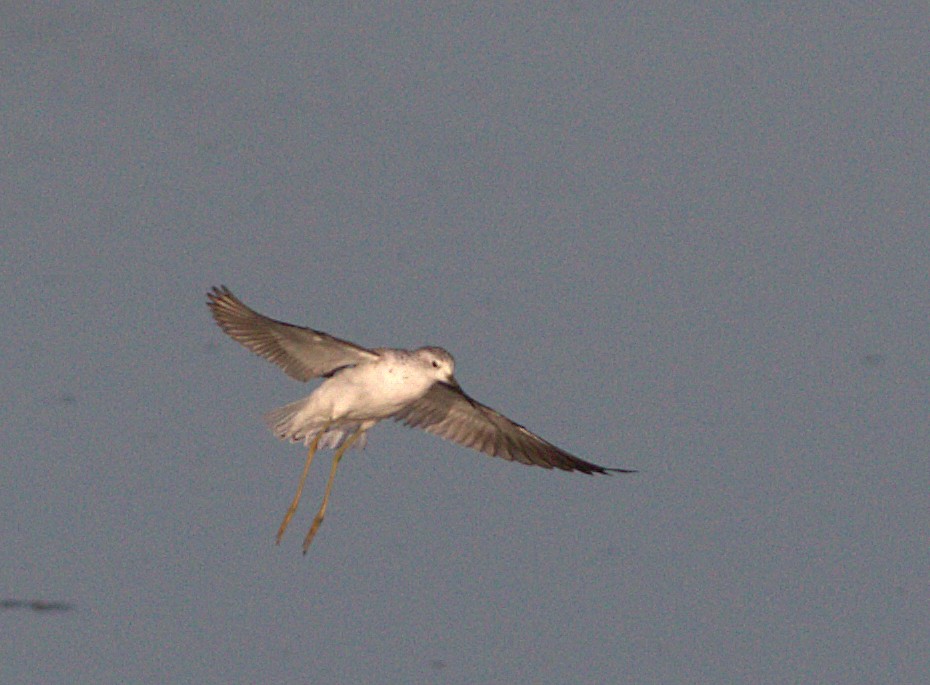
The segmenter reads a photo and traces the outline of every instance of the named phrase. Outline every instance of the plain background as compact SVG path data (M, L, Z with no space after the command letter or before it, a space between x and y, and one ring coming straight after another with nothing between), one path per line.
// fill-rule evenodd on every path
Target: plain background
M0 282L5 306L0 341L3 395L0 518L0 683L914 683L930 681L930 336L930 53L927 3L840 3L808 9L761 3L532 4L205 2L195 3L4 3L0 15ZM221 282L261 312L371 345L447 347L466 391L585 459L640 470L635 476L590 477L512 465L390 423L372 430L368 448L344 459L327 519L307 558L298 549L326 480L327 454L316 463L302 507L280 548L273 536L294 490L304 452L273 439L260 414L310 392L224 336L208 316L203 294ZM37 611L16 602L67 602L69 610Z

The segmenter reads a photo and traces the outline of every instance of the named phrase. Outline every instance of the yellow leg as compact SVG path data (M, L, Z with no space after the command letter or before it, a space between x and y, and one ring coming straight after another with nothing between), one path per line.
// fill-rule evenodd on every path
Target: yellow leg
M359 437L364 430L360 428L347 439L339 449L335 452L329 477L321 506L313 521L310 529L303 543L303 553L306 554L324 518L338 465L343 455Z
M279 528L276 539L276 544L280 544L282 537L297 509L308 473L320 440L323 435L331 424L327 423L316 435L310 445L305 465L300 478L297 491L293 499Z

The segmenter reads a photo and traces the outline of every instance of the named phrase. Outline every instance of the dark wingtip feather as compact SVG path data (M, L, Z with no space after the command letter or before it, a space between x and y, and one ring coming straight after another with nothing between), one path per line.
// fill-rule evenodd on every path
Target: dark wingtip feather
M224 285L214 286L207 292L208 302L214 302L219 299L227 297L234 297L230 289Z

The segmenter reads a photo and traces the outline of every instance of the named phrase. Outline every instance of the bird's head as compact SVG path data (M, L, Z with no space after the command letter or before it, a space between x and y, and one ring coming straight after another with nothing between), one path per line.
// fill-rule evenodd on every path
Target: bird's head
M418 349L416 352L417 357L430 369L433 376L437 381L445 383L453 387L458 388L458 384L454 376L454 368L455 364L454 359L451 354L442 348L432 346Z

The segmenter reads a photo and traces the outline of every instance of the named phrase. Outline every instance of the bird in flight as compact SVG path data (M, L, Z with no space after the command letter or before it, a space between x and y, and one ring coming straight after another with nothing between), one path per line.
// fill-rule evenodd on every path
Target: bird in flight
M349 447L364 447L368 430L384 419L393 419L489 455L525 464L592 474L635 472L625 469L604 467L575 457L465 394L454 377L454 357L441 347L425 347L415 350L362 347L323 332L274 320L249 308L222 285L207 293L207 304L217 324L227 335L258 355L281 367L289 376L304 382L317 378L326 379L308 396L267 413L264 420L278 438L310 446L296 493L276 536L278 545L296 511L313 457L319 448L335 449L323 500L302 546L305 555L323 520L339 462Z

